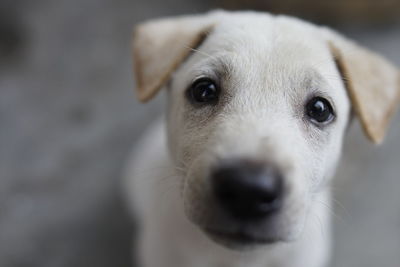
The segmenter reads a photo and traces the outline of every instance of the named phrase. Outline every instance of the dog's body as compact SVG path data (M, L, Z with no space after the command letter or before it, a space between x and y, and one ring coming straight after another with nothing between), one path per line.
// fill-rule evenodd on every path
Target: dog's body
M147 134L129 167L126 187L133 212L139 220L139 257L143 267L300 267L326 267L330 253L330 199L329 184L334 174L341 151L343 136L348 125L352 103L368 136L374 141L380 141L399 96L400 79L397 69L378 56L357 46L331 31L291 18L251 12L234 13L219 12L206 15L156 21L145 24L137 30L134 47L139 97L146 101L169 80L168 89L169 104L166 124L159 122ZM347 84L343 83L341 76L346 76ZM195 52L189 56L189 47Z

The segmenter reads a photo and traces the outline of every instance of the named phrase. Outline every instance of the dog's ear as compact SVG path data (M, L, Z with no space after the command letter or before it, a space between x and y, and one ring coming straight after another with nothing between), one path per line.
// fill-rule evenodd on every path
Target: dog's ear
M328 31L329 40L328 38L329 45L345 83L354 109L368 138L375 143L381 143L385 135L390 120L393 116L400 101L400 71L392 64L382 57L362 47L332 31Z
M192 16L169 18L162 19L146 22L136 26L133 35L133 52L134 72L136 77L137 87L137 94L140 101L145 102L152 98L168 80L175 69L182 63L192 50L201 44L213 26L213 21L212 17L213 13L200 16Z

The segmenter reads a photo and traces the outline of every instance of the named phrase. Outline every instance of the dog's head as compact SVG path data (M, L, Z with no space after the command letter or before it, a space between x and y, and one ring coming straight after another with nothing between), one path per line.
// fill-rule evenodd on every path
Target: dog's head
M384 59L342 37L333 31L292 18L251 12L229 13L220 11L200 16L181 17L147 22L137 27L134 38L134 56L138 97L146 102L163 86L168 92L168 135L170 154L180 174L184 209L188 218L215 240L229 246L235 246L293 240L299 234L316 197L326 189L326 185L332 177L340 155L343 137L353 108L367 135L373 142L380 143L400 96L400 76L398 70Z

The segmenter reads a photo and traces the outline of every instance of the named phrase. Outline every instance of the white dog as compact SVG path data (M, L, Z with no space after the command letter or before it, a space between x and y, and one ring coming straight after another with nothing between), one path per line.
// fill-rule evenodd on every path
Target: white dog
M141 101L147 101L163 87L168 93L168 107L166 123L159 122L148 132L129 167L126 189L132 209L139 222L139 260L142 267L323 267L329 262L330 248L329 184L333 176L341 153L343 137L353 109L369 139L376 143L382 141L390 118L394 112L400 96L400 75L398 70L384 59L346 39L330 29L313 25L295 18L252 12L229 12L219 11L197 16L187 16L150 21L138 26L135 31L133 47L138 96Z

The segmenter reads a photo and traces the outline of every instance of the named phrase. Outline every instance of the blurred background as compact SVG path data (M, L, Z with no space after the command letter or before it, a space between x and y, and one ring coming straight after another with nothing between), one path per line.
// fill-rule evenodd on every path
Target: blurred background
M26 1L16 0L0 0L0 267L102 267L131 266L131 243L133 228L123 203L119 181L127 155L150 121L162 113L164 100L162 94L149 104L141 106L135 99L131 66L130 39L132 25L143 20L156 17L201 12L216 8L269 10L278 13L293 14L320 23L329 24L365 45L383 54L400 66L400 1L394 0L245 0L44 0ZM398 114L384 143L380 148L369 144L363 136L358 123L354 123L346 140L343 162L339 169L341 178L334 186L335 197L334 222L335 238L333 266L398 267L400 262L400 117Z

